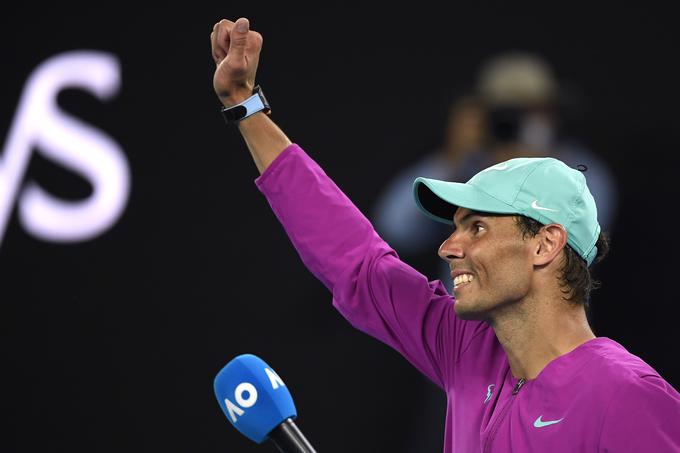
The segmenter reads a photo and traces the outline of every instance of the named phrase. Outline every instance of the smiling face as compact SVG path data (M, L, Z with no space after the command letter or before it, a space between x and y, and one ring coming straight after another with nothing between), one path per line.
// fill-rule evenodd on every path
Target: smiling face
M464 208L458 208L454 216L455 231L441 245L438 252L439 256L449 263L454 280L455 312L461 319L491 319L496 312L523 299L530 292L532 279L533 263L532 259L533 239L523 237L517 225L516 217L508 215L497 215L481 213Z

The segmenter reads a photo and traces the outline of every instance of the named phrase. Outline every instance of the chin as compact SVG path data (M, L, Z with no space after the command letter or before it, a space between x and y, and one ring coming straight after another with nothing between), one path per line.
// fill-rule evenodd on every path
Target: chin
M487 312L479 307L471 303L466 303L460 300L456 300L454 306L454 310L458 318L465 320L482 320L486 319Z

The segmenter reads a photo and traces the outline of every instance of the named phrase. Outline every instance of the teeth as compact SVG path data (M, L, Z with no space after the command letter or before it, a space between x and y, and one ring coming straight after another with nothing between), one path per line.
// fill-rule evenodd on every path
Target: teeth
M457 276L454 280L454 286L457 286L463 283L467 283L472 282L474 278L473 275L469 274L462 274Z

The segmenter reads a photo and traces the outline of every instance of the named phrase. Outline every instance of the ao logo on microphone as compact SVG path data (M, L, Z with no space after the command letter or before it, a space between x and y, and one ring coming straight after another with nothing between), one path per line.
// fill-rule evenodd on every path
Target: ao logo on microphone
M281 424L297 418L297 412L290 392L276 372L265 362L260 358L252 354L241 354L230 361L218 372L214 380L214 392L221 409L228 420L239 432L257 443L261 443L268 439L273 430L277 429Z
M45 61L33 71L26 83L0 159L0 245L12 211L16 202L20 224L32 235L43 240L58 242L75 242L91 239L111 227L120 217L128 200L130 187L130 172L127 160L120 145L104 132L60 110L57 104L57 96L64 88L78 88L90 92L101 100L108 100L118 92L120 85L120 68L117 59L111 54L94 51L74 51L57 55ZM86 199L68 202L51 195L31 180L21 188L33 148L58 164L82 175L91 184L93 193Z
M238 406L233 403L226 397L224 401L229 415L233 423L237 423L237 416L242 416L246 412L243 410L254 406L258 398L258 393L256 387L252 384L248 382L243 382L236 386L234 393L234 398ZM285 385L278 375L267 367L264 371L268 377L273 390Z

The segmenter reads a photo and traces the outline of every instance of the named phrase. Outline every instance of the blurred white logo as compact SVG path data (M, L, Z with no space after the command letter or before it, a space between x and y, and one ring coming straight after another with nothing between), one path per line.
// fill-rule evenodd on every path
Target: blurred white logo
M77 88L85 90L103 100L111 99L118 91L120 86L120 68L117 59L111 54L95 51L73 51L54 56L39 65L33 72L26 83L0 159L0 245L16 200L20 223L32 235L43 240L57 242L75 242L91 239L111 227L120 217L128 200L130 185L130 173L127 160L120 145L104 132L60 110L57 104L57 96L63 88ZM22 185L33 148L49 159L79 174L92 185L92 193L86 200L66 201L52 196L32 180Z

